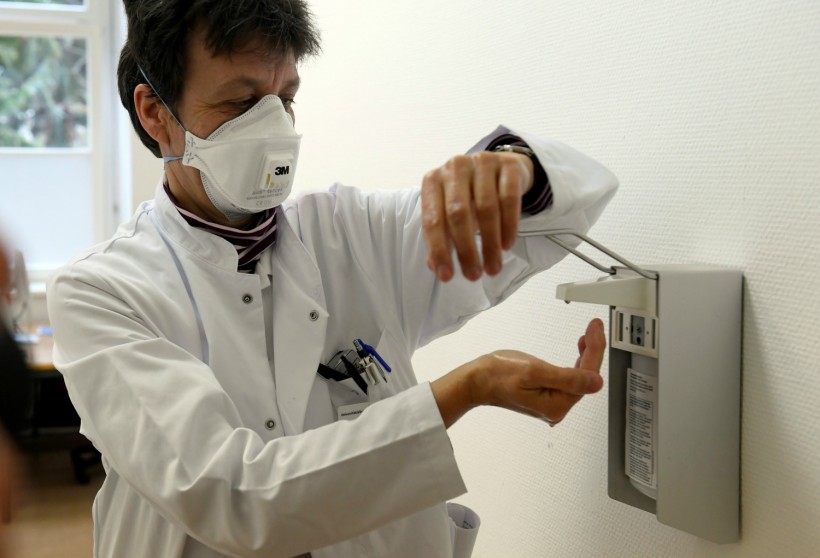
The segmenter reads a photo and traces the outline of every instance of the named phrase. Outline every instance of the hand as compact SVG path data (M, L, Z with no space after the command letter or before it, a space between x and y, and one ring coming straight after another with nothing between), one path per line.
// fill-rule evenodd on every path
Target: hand
M502 250L509 250L516 242L522 197L532 187L534 170L532 161L527 156L516 153L482 152L453 157L442 166L426 174L422 186L422 219L424 235L428 250L427 265L441 281L447 282L453 277L454 269L451 253L454 247L465 277L473 281L479 279L485 270L490 276L500 272L502 265ZM476 231L481 233L483 257L479 257L476 241Z
M432 383L433 392L447 428L470 409L480 405L491 405L505 408L541 419L553 426L562 420L583 395L599 391L603 385L600 370L606 345L602 321L596 319L589 323L585 334L579 342L579 357L574 368L561 368L522 352L514 351L499 351L480 357Z

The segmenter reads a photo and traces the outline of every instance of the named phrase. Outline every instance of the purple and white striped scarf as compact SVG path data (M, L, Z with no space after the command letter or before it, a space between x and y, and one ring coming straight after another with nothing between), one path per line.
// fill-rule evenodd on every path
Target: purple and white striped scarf
M183 208L171 192L167 182L164 187L166 193L181 215L190 226L205 230L231 243L237 251L239 257L238 264L238 271L242 273L253 273L257 262L264 251L275 243L277 227L276 223L277 207L259 213L257 224L249 230L238 229L213 223L206 221Z

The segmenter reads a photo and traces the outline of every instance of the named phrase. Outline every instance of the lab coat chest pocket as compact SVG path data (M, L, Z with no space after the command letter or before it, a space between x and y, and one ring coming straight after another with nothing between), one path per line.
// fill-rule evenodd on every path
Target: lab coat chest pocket
M417 383L412 372L409 356L401 344L396 341L396 336L388 330L384 330L375 346L376 351L391 368L391 373L383 367L383 379L376 384L368 384L367 395L360 389L352 378L338 382L334 381L326 381L329 396L334 409L338 413L340 409L349 409L353 406L359 406L376 403L411 387ZM361 338L367 343L367 339Z
M399 341L400 337L389 330L385 329L375 347L380 356L391 367L391 372L385 372L386 381L379 384L378 389L371 399L374 402L389 397L412 387L418 383L416 379L412 368L410 354L405 345Z
M334 409L338 409L345 406L368 402L368 396L361 391L352 378L342 381L326 380L329 394Z

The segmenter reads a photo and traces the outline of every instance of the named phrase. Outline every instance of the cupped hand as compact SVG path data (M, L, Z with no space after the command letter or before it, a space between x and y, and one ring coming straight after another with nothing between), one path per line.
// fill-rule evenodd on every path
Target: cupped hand
M541 419L552 425L559 423L585 394L595 393L601 389L603 382L600 371L606 346L606 341L602 321L597 319L589 324L578 345L579 355L574 368L562 368L527 354L515 351L497 351L481 358L485 360L484 365L491 372L474 376L476 388L475 396L484 403L505 408Z

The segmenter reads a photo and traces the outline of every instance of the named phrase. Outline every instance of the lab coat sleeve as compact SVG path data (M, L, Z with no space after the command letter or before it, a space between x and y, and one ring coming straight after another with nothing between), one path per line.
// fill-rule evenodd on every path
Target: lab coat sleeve
M343 421L300 434L264 442L256 432L243 426L234 402L228 397L209 368L186 351L155 334L152 324L117 296L116 290L81 262L57 274L48 284L49 312L55 335L55 365L63 372L71 398L82 420L83 431L104 454L110 466L165 518L196 539L226 555L256 557L288 557L345 540L466 492L428 383L419 385L390 399L389 405L373 404L355 421Z
M417 348L440 336L458 329L474 315L501 302L533 275L551 267L568 253L543 237L519 238L514 247L504 255L502 272L494 277L485 276L474 284L463 277L454 256L457 274L449 283L440 283L426 266L427 250L422 233L420 192L416 190L364 194L354 189L336 186L336 219L351 238L355 256L364 272L370 275L374 288L393 297L401 311L401 325L411 349ZM534 150L547 175L554 195L551 207L534 216L522 216L519 230L566 229L586 233L599 217L617 189L617 178L604 166L570 147L556 141L500 127L469 151L481 150L496 137L509 132L520 137ZM578 245L578 239L566 237L567 244Z

